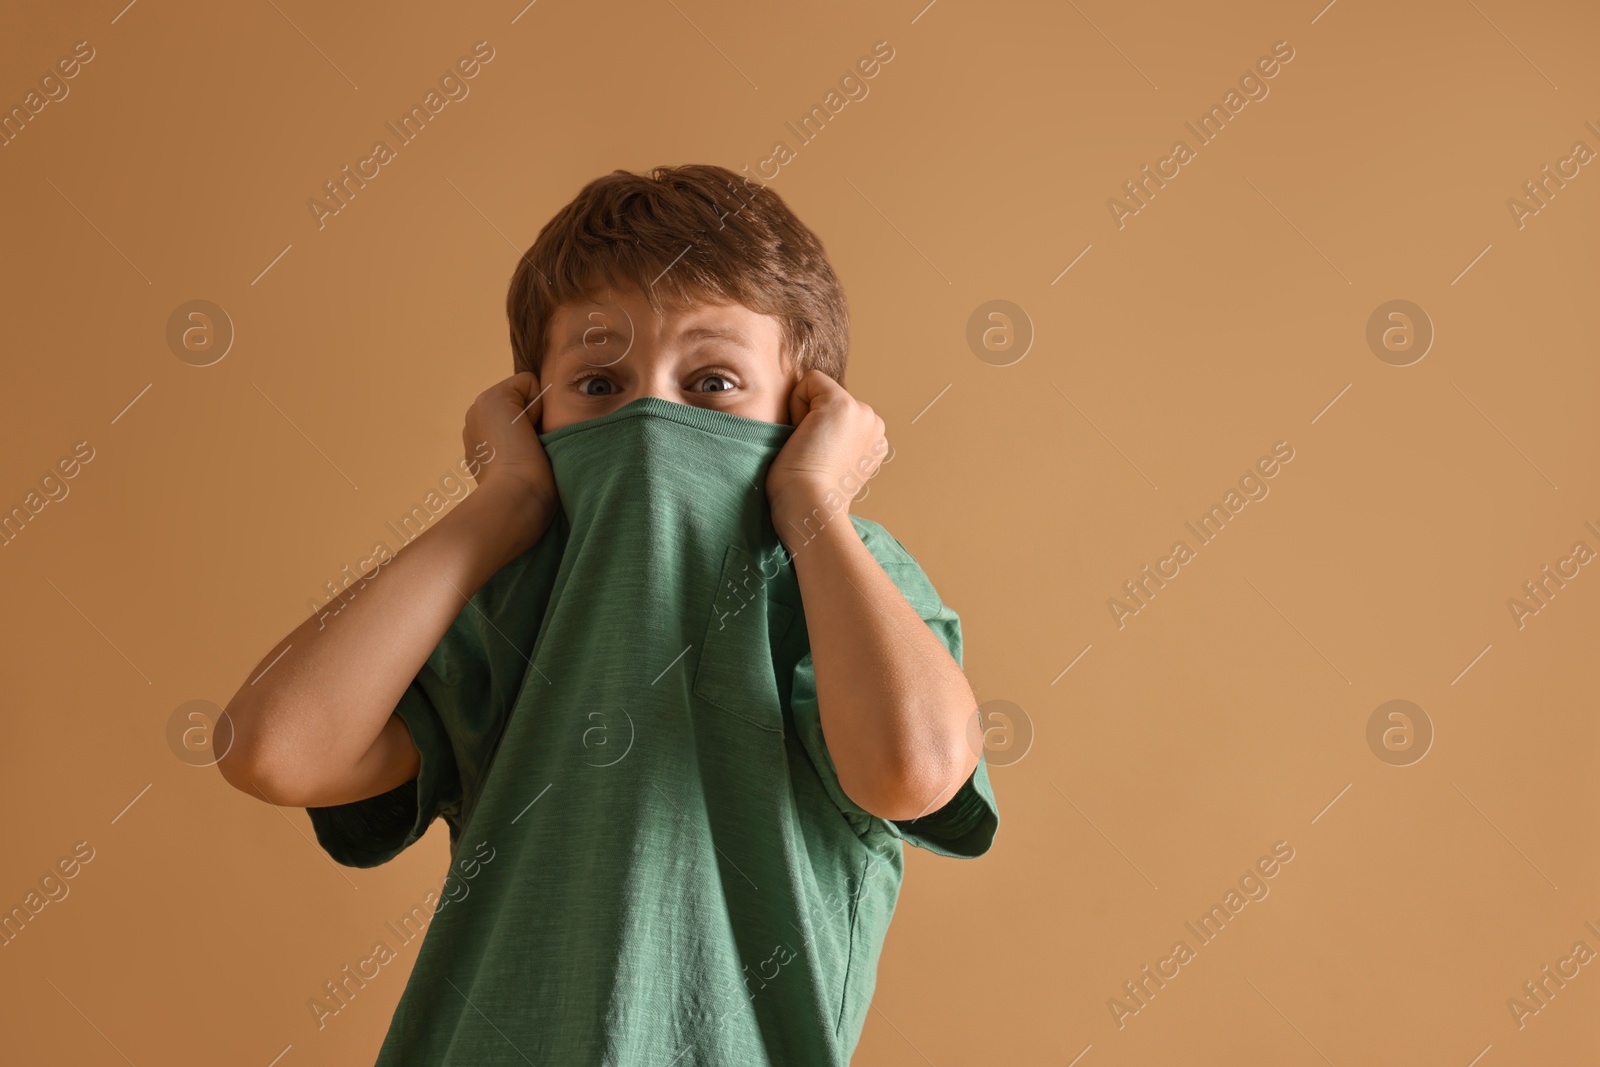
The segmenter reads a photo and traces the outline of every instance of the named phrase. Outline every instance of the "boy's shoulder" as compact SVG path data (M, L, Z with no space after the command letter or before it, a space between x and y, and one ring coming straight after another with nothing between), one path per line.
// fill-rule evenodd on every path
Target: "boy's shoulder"
M880 523L851 514L850 518L864 544L901 590L909 602L926 619L947 611L928 576L912 553Z
M917 562L904 545L883 526L875 521L858 516L852 513L849 517L861 539L881 564L908 564L916 567Z

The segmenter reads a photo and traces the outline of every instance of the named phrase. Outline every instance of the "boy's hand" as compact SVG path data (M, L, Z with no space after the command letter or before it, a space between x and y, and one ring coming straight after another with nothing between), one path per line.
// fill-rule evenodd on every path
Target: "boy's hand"
M476 476L480 492L521 504L532 504L541 514L553 514L560 506L552 469L535 429L542 405L535 399L541 394L537 378L533 372L521 372L505 379L480 393L466 413L462 440L468 456L476 454L480 443L487 443L492 450Z
M793 430L768 471L767 487L776 531L791 554L803 604L815 678L817 712L840 790L861 809L885 820L910 821L944 807L975 772L982 750L976 702L960 667L933 628L912 605L849 521L835 521L887 455L883 419L821 372L811 371L796 384L789 401Z
M790 420L795 429L774 460L767 475L766 490L780 537L819 508L848 511L850 501L878 468L887 452L883 420L866 404L854 398L842 386L819 370L810 370L798 381L789 398Z

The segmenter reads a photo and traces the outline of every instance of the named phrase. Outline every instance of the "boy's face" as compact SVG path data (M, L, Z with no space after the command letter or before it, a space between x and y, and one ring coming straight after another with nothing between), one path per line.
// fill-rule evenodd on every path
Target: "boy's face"
M698 304L679 312L667 308L659 318L637 290L604 288L584 303L563 305L551 321L546 350L538 377L542 391L542 433L602 415L644 395L774 423L788 424L788 399L796 378L781 354L779 319L735 304Z

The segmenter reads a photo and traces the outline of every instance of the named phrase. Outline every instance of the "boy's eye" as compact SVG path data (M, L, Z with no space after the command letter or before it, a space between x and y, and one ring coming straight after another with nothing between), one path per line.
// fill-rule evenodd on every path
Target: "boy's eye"
M598 376L591 376L582 380L579 384L580 391L586 396L602 396L611 395L615 388L614 384L608 379Z
M702 387L698 390L703 392L724 391L734 388L733 383L728 379L720 375L708 375L697 383Z

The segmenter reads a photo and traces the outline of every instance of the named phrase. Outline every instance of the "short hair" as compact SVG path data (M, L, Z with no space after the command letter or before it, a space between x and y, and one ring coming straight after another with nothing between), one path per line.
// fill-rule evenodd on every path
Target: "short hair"
M700 303L736 303L780 320L782 353L797 375L816 368L843 385L849 342L848 309L844 293L818 238L770 188L714 164L653 168L646 176L619 169L591 181L547 222L512 274L506 303L515 372L540 370L551 321L560 306L589 299L603 287L636 288L659 314L664 308L684 309Z

